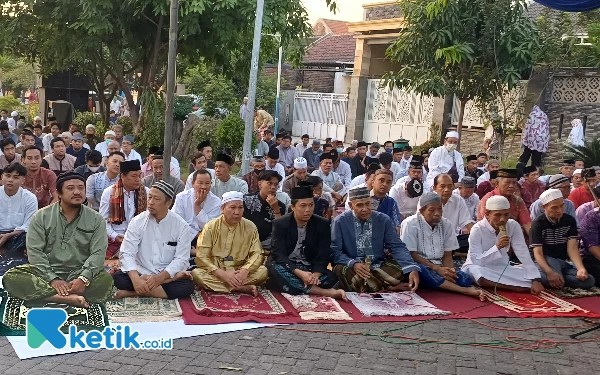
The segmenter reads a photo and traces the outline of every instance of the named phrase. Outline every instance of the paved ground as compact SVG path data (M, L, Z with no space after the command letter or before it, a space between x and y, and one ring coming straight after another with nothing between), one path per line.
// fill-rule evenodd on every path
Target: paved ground
M77 374L86 375L119 374L174 374L282 374L355 374L500 375L509 374L538 375L573 374L579 375L600 374L600 342L583 343L564 345L562 354L550 354L480 348L450 344L397 345L381 341L378 337L357 336L280 330L274 327L176 340L173 351L97 351L19 361L6 338L0 338L0 373L13 374ZM465 320L431 321L405 330L406 335L461 341L489 341L503 339L508 335L566 340L573 329L559 329L555 328L516 333L494 330ZM482 319L486 323L504 327L520 328L542 324L548 326L569 326L582 323L577 319ZM372 324L314 325L294 326L299 328L377 333L399 327L401 323L377 323ZM242 371L224 370L221 366L238 368ZM600 336L600 330L585 337L590 338Z

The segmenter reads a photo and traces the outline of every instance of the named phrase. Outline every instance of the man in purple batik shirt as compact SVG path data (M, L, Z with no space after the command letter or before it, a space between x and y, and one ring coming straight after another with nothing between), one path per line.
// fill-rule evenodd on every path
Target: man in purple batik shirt
M600 286L600 265L600 212L593 209L587 213L580 222L580 226L579 233L582 240L582 249L581 251L583 263L588 273L596 278L596 286Z

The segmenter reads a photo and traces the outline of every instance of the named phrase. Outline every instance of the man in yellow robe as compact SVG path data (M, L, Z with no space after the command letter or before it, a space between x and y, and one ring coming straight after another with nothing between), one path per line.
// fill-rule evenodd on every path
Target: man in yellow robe
M233 191L223 194L221 207L222 215L212 220L205 225L197 240L196 265L199 267L191 272L196 285L211 291L225 293L238 292L258 296L257 286L265 282L269 274L263 263L262 249L257 228L251 221L243 218L243 193Z

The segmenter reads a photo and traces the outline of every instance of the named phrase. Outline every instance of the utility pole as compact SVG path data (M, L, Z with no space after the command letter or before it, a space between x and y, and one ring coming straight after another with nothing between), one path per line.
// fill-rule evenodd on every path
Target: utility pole
M164 161L164 172L168 177L170 174L170 167L172 152L173 113L174 111L174 99L176 79L176 63L177 49L178 27L178 18L179 0L171 0L170 16L169 39L168 61L167 78L166 106L165 121L164 148L163 163Z
M277 88L275 114L275 134L277 134L279 129L280 102L281 82L282 68L283 48L282 43L281 36L282 35L278 34L279 48L278 69L277 84Z
M242 162L242 175L248 173L250 160L252 156L252 142L254 123L254 112L256 101L256 96L258 69L260 50L261 36L263 17L264 0L257 0L256 14L253 45L250 75L248 93L248 107L250 110L249 116L246 116L245 125L244 140Z

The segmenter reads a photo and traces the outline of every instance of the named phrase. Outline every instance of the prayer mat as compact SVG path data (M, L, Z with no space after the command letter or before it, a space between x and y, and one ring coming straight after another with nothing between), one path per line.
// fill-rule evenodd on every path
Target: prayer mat
M586 317L595 318L600 317L597 313L591 312L564 300L544 291L538 297L529 293L521 293L499 290L496 293L484 290L486 298L497 305L506 309L518 313L520 318L533 317L543 318L546 317Z
M60 329L66 334L70 325L74 325L80 330L88 331L95 330L101 331L110 323L104 305L100 304L91 304L89 308L84 308L76 307L65 304L52 303L43 301L30 301L26 302L20 299L10 296L4 292L0 308L0 336L24 336L26 328L26 316L28 311L32 308L43 307L64 309L67 313L68 317L66 322Z
M4 276L5 273L10 269L19 265L27 264L28 263L28 259L24 257L12 257L2 256L4 257L0 257L0 276Z
M206 316L227 317L239 317L250 316L258 318L268 319L272 317L291 315L296 315L287 311L269 290L258 287L258 294L257 298L247 294L237 293L215 293L204 290L196 291L191 296L191 301L195 310L198 314Z
M600 296L600 287L594 287L588 290L575 288L564 287L560 289L552 289L547 291L560 298L565 299L571 299L587 297Z
M336 300L330 297L311 295L291 295L286 293L282 293L282 296L286 298L299 313L300 317L304 320L353 320L346 311L344 311Z
M435 306L426 301L415 293L404 292L390 293L359 294L351 292L346 294L350 302L366 317L381 316L404 316L427 315L445 315L450 314L450 312L437 309Z
M156 322L161 322L177 320L181 318L181 309L177 300L171 300L147 297L131 297L115 300L111 300L107 303L106 308L109 318L112 323Z
M112 275L116 272L121 269L120 260L118 259L108 259L104 261L104 267L105 271Z

